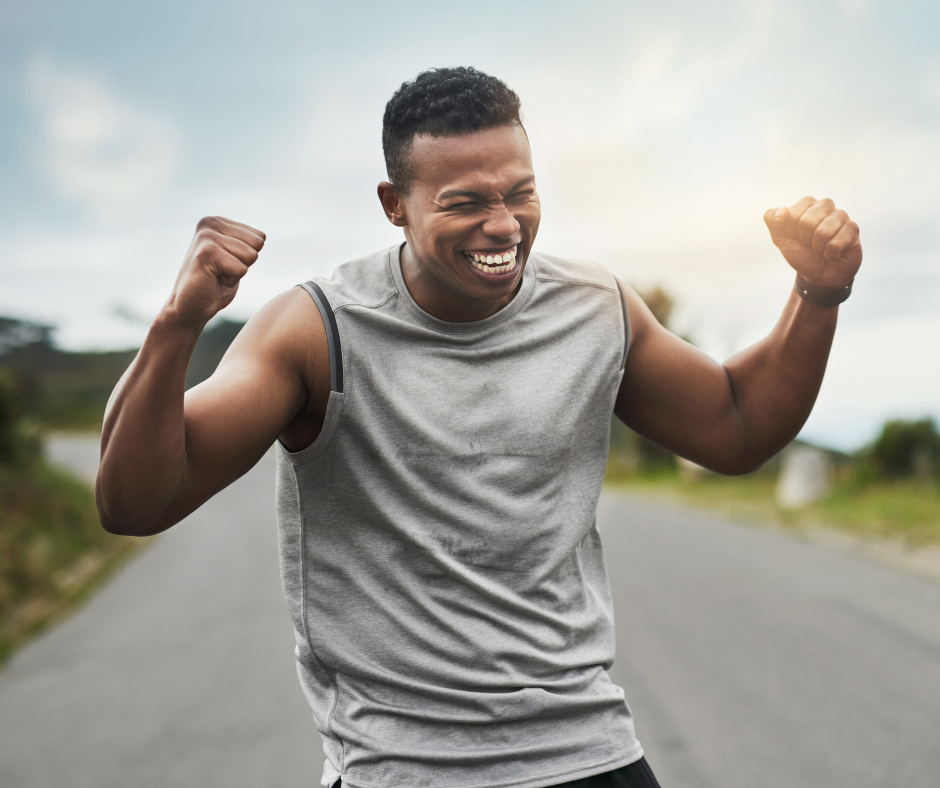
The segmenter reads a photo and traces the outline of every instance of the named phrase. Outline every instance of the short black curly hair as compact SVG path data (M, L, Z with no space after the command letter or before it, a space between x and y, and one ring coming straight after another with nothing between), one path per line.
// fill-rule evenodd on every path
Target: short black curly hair
M432 68L421 73L413 80L402 84L387 103L383 119L382 143L389 181L407 195L413 179L409 158L415 134L428 134L435 136L457 135L501 125L521 125L519 96L502 81L471 67Z

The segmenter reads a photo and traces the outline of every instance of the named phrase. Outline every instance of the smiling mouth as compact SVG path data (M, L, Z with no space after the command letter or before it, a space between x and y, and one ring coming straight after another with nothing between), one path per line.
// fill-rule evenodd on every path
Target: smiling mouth
M513 272L516 266L517 245L502 253L485 252L463 251L463 254L473 267L486 274L499 274Z

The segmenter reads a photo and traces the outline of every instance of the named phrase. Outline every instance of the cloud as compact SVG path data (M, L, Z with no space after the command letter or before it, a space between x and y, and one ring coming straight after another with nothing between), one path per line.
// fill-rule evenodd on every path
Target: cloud
M853 18L857 18L862 17L870 13L874 4L871 0L842 0L841 4L842 8L846 14Z
M767 2L756 5L753 22L741 35L722 46L702 49L691 48L681 34L673 29L650 34L642 42L635 57L624 64L619 85L619 133L629 135L647 133L664 121L674 120L694 105L706 101L711 92L719 88L735 73L756 57L767 40L773 13L772 6Z
M878 426L885 418L917 418L927 415L940 416L940 370L927 360L931 349L940 342L940 315L923 313L918 315L902 316L868 325L841 326L836 335L825 379L812 416L806 426L805 434L834 446L847 449L856 448L876 434Z
M162 195L179 159L179 136L171 123L153 110L137 105L118 96L104 78L79 66L67 65L45 56L36 56L28 67L25 88L40 128L39 162L58 192L64 197L84 205L100 216L122 214L151 205Z

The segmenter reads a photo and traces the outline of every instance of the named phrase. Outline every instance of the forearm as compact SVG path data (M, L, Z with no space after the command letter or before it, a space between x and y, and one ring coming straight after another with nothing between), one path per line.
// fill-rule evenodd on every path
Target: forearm
M634 292L627 290L633 339L614 413L638 433L686 458L724 474L742 474L756 469L794 439L810 414L823 379L838 316L838 306L821 307L809 301L816 299L837 303L845 297L863 258L857 225L829 201L807 197L790 207L767 211L764 218L776 246L805 283L807 300L792 290L781 317L769 336L721 365L664 330Z
M117 386L108 404L102 432L102 455L96 489L96 495L100 519L107 530L144 536L168 526L160 521L180 492L187 472L187 453L184 408L185 377L188 364L200 332L199 328L180 325L162 316L154 322L138 355Z
M838 307L820 307L803 300L792 291L779 321L768 337L725 362L736 432L736 461L742 471L756 468L787 445L799 432L811 412L823 379L837 322Z

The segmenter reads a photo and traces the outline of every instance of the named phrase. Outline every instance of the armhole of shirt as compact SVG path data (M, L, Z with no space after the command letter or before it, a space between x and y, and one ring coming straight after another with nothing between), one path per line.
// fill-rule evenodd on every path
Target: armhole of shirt
M343 394L343 368L340 338L335 315L327 298L320 287L314 281L309 281L300 285L311 297L319 310L326 330L330 360L331 391Z
M621 371L625 368L626 361L630 346L631 338L630 315L624 285L615 277L620 298L621 305L624 324L624 348L620 366Z

